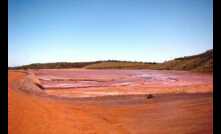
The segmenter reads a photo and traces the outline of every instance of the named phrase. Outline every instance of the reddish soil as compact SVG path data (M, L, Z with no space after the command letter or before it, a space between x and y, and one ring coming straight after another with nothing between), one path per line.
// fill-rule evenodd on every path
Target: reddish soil
M195 91L195 93L187 94L182 93L178 94L154 94L154 98L147 99L145 95L138 95L110 96L87 98L76 98L66 99L35 95L11 88L11 82L24 78L27 74L21 72L9 71L8 108L9 118L8 116L9 124L9 134L62 134L60 133L69 134L148 134L146 133L155 134L194 134L203 133L208 134L212 133L213 129L212 119L213 115L212 88L211 76L205 75L204 79L209 78L202 83L194 84L183 89L184 90ZM50 90L51 91L61 91L58 95L59 97L64 89ZM115 89L112 87L109 92L113 90L119 91L124 88ZM166 89L157 88L159 92ZM165 87L169 90L176 87ZM204 93L199 93L196 91L207 91ZM83 91L79 88L74 90ZM66 88L67 94L70 93ZM48 93L49 89L45 92ZM97 89L93 87L95 91Z

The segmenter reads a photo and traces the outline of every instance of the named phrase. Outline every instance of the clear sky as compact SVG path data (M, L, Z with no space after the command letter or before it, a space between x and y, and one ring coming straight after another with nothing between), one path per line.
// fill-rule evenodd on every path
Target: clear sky
M178 57L200 53L213 48L213 0L9 0L9 50L8 54L9 58L9 66L13 66L33 63L56 62L66 61L68 62L106 60L110 59L119 60L161 62Z

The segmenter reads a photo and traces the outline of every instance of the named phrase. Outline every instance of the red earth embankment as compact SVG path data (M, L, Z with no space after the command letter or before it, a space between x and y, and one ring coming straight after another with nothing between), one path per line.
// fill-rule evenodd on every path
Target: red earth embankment
M184 134L188 133L192 134L197 133L204 133L208 134L212 133L212 118L213 114L212 99L212 93L207 93L201 94L197 93L193 94L180 94L156 95L151 99L146 99L146 97L141 95L135 96L119 96L76 99L60 99L44 97L29 94L19 90L11 89L10 84L14 81L25 77L26 73L9 71L8 108L9 134L59 134L63 133L68 134L143 134L149 133L154 134Z

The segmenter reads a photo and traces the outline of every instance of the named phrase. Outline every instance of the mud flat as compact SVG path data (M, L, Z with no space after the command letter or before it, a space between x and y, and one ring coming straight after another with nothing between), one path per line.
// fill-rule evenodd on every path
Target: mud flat
M203 93L212 92L213 86L212 82L213 78L211 74L205 74L195 73L184 71L148 70L94 70L78 69L74 70L62 69L45 69L41 70L34 70L32 71L40 81L41 85L45 90L48 95L71 98L82 97L89 97L117 95L140 95L145 94L180 93Z
M165 92L165 90L174 89L180 86L173 86L165 87L157 85L149 87L149 91L157 90L159 92L162 90L165 94L153 94L153 97L148 99L146 95L148 93L146 89L149 85L142 84L135 89L145 90L144 94L135 95L127 93L139 84L134 84L131 89L128 85L101 87L102 92L109 90L107 92L125 90L120 94L112 95L110 96L106 94L101 97L90 96L91 94L87 97L74 97L76 94L69 97L53 97L41 96L24 92L21 90L14 89L11 85L14 81L27 77L27 74L20 72L9 71L8 107L9 119L8 117L9 127L8 129L10 134L59 134L63 133L68 134L137 134L145 134L149 133L154 134L196 134L200 133L205 134L211 134L213 130L213 115L212 76L203 74L193 74L192 80L186 73L187 72L175 72L179 74L185 73L186 74L186 79L191 79L192 83L194 83L193 79L196 81L195 84L181 86L185 90L189 90L189 92L181 92L177 93L173 92ZM98 91L97 87L85 88L59 88L55 89L44 89L45 94L48 94L48 91L52 91L55 93L50 95L60 96L63 92L68 94L72 90L80 91L79 95L82 95L82 91L87 90L87 91L92 90ZM95 78L104 81L108 80L112 81L117 79L117 77L121 76L121 80L131 80L131 78L134 74L123 75L124 72L118 72L117 69L115 73L109 72L112 77L106 79L104 75L105 73L101 71L99 76ZM86 70L88 71L82 79L95 79L92 74L88 73L91 70ZM45 76L44 72L35 72L35 75L41 77ZM61 78L61 72L59 76L53 75L49 72L48 76L55 76ZM78 79L81 77L72 77L72 76L67 78L70 79ZM86 74L91 75L91 78L86 77ZM182 81L178 75L177 79L182 82ZM45 73L49 71L46 69ZM80 75L85 73L79 73Z

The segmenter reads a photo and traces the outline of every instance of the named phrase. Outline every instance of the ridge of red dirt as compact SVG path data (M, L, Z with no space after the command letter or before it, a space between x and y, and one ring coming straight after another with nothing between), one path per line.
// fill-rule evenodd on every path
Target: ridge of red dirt
M211 93L203 94L188 94L166 95L157 95L153 98L148 100L143 96L139 96L111 97L90 99L76 100L69 100L55 99L28 94L19 90L11 89L11 83L16 80L26 77L26 73L15 71L9 71L8 94L8 126L9 134L59 134L63 133L68 134L145 134L149 133L154 134L184 134L188 133L192 134L197 133L204 133L208 134L212 133L213 128L212 119L213 114L212 99Z

